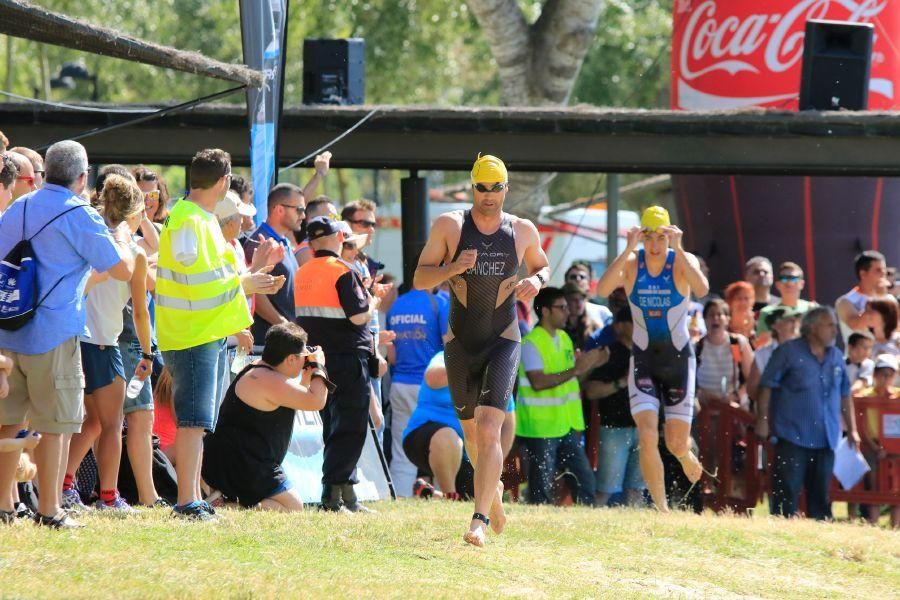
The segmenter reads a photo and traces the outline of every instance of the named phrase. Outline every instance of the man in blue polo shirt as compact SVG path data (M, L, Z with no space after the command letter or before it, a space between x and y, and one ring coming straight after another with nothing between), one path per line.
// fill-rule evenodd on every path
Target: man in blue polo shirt
M36 260L39 303L31 320L16 331L0 330L0 352L13 360L14 365L9 377L9 394L0 403L0 438L13 438L26 422L43 436L34 453L38 470L38 485L41 492L35 523L53 528L71 528L79 526L60 506L64 470L71 434L79 432L84 419L83 376L78 336L87 335L84 291L91 269L121 281L129 281L134 267L130 250L131 234L127 227L117 229L111 234L102 217L80 197L86 186L89 167L86 151L81 144L69 140L53 144L46 153L45 187L14 202L0 220L0 257L6 256L23 237L30 238ZM0 453L0 523L7 522L13 509L11 492L19 456L18 452Z
M254 341L254 354L261 354L266 334L271 325L294 320L295 315L294 296L294 277L299 265L292 250L293 233L300 230L305 216L305 202L302 190L297 185L282 182L271 189L267 198L267 219L250 236L244 247L247 260L251 261L255 250L259 245L259 238L274 239L284 247L284 255L280 262L276 264L271 272L273 276L281 276L285 278L284 284L276 293L269 295L257 294L254 320L251 330Z
M395 332L396 336L388 356L391 367L392 384L390 389L392 452L390 469L396 492L400 496L412 496L417 469L404 453L401 436L416 406L420 388L426 369L433 356L443 349L443 337L447 334L449 303L443 298L425 290L411 290L400 295L391 308L386 319L387 329Z
M801 488L806 491L808 517L820 520L832 519L831 506L828 492L834 466L834 449L840 440L842 415L846 425L848 443L857 447L860 439L856 428L854 408L843 357L835 345L838 328L837 317L831 307L817 307L804 314L801 327L801 337L779 345L768 362L760 382L756 433L764 440L771 434L775 450L774 470L772 476L773 513L788 517L798 515L798 501Z

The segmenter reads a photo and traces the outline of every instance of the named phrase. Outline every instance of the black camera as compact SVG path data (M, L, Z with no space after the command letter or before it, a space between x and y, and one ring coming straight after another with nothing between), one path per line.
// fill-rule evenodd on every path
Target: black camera
M323 368L325 365L320 364L315 360L314 355L320 351L320 346L307 346L306 347L303 353L305 355L303 368L305 369L308 367L319 368Z

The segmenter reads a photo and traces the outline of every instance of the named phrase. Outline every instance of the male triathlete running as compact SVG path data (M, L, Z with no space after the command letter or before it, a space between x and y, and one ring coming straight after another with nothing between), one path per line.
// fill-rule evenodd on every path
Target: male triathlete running
M487 524L499 535L505 525L500 478L503 460L500 437L506 406L516 378L520 351L520 339L515 300L530 301L549 279L549 266L534 223L503 212L503 204L509 187L506 167L498 157L480 154L471 171L474 200L473 209L443 214L434 221L428 241L420 257L414 280L416 289L432 289L449 279L452 292L448 336L445 346L445 359L451 396L463 429L467 452L475 470L475 512L464 538L470 545L483 546ZM518 273L523 260L529 277L520 281Z
M597 286L597 294L607 296L619 287L624 287L628 295L634 322L631 367L628 381L631 411L638 428L640 466L653 500L658 510L668 513L663 466L658 446L659 438L658 424L660 401L664 404L665 422L665 442L668 449L680 462L686 476L693 484L702 476L702 466L690 448L690 431L693 413L696 363L688 330L688 311L692 292L700 298L708 293L709 284L702 272L697 258L682 248L682 231L670 223L668 212L661 207L653 206L644 211L640 226L628 230L626 248L605 271ZM644 247L635 252L641 241Z

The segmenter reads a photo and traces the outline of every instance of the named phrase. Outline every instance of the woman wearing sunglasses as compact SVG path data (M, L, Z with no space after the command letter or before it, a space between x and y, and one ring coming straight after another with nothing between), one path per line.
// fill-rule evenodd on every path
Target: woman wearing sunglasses
M157 173L143 166L139 166L133 170L133 174L143 195L148 219L157 225L157 230L161 230L162 224L168 216L168 209L169 195L166 183Z

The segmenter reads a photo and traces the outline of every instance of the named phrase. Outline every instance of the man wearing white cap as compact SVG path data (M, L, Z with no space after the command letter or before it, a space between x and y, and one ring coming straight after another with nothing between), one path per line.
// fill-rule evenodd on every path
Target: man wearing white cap
M246 273L249 269L243 249L238 239L242 230L242 225L244 217L252 218L256 213L256 208L252 205L244 203L236 192L229 190L222 199L217 202L213 212L217 219L224 238L232 246L237 257L237 264L240 274ZM230 358L233 353L235 347L240 346L249 353L252 347L253 338L248 329L227 338L227 346ZM248 300L249 309L252 316L255 309L255 295L249 295Z
M521 342L515 301L530 302L549 279L549 264L534 223L502 211L509 187L507 171L503 161L492 155L478 155L471 172L474 201L470 210L445 213L434 221L426 246L421 253L413 284L417 290L430 290L449 280L451 289L451 302L445 354L445 360L451 397L462 426L467 451L475 470L475 510L464 538L465 542L478 546L484 546L486 526L490 525L495 533L500 533L505 525L500 478L502 467L501 429L518 369ZM518 274L523 261L528 276L520 280Z

